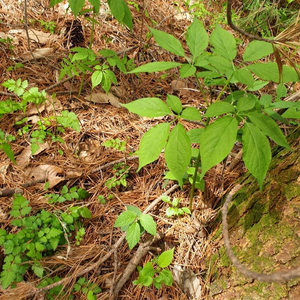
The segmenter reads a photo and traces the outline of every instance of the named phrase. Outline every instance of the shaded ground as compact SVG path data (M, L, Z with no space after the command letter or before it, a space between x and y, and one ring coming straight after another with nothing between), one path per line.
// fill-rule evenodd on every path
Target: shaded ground
M46 172L50 172L51 191L58 192L65 183L69 188L75 185L86 189L91 195L84 204L92 211L92 219L83 222L86 233L80 245L76 246L73 239L68 259L62 261L61 257L66 257L67 249L63 247L53 256L45 258L41 261L43 266L52 269L51 276L57 275L61 278L77 273L90 266L106 254L117 241L122 234L119 229L113 228L116 217L125 210L125 205L134 205L143 210L154 200L174 185L173 181L165 184L163 177L166 170L163 158L136 173L138 163L137 159L126 160L132 152L136 151L141 137L151 127L160 121L138 117L121 108L108 104L92 103L85 97L91 93L90 79L85 81L80 95L78 95L80 81L79 77L57 85L61 60L68 56L70 43L76 46L88 46L91 33L91 24L84 17L79 17L75 39L67 32L73 22L73 15L66 15L60 5L48 10L48 1L28 1L28 13L27 18L29 27L45 33L38 40L30 42L30 50L36 54L35 50L44 49L39 59L32 59L28 46L26 33L20 25L23 18L24 4L16 5L10 1L0 1L1 38L9 37L13 39L12 44L0 43L0 70L1 82L10 79L27 79L30 85L46 90L50 94L55 93L55 111L67 110L75 112L81 124L81 132L68 130L63 136L65 143L47 142L44 150L33 156L28 154L29 134L18 138L11 145L19 164L15 165L1 152L0 154L1 188L22 188L34 211L51 208L44 196L47 192L43 189L44 183L37 183L25 189L22 185L37 180L43 181ZM158 225L158 230L164 233L166 237L156 245L163 251L175 247L173 268L177 265L190 274L196 274L198 284L201 288L199 297L205 299L207 294L206 288L211 278L211 270L207 270L206 254L211 251L210 237L206 227L219 211L216 207L228 188L245 171L240 163L235 169L229 170L219 165L206 176L207 189L204 194L198 193L195 198L195 213L191 218L169 219L165 216L166 205L160 202L151 212ZM162 30L180 38L190 23L184 5L176 5L168 1L151 2L137 1L138 10L130 6L135 25L133 33L116 23L107 12L107 7L103 3L103 10L97 19L101 26L96 26L93 39L92 49L96 51L106 48L121 52L134 60L136 66L150 61L169 60L169 55L146 38L147 25ZM113 88L112 92L123 104L139 98L158 96L165 97L168 92L179 95L184 105L188 104L199 108L203 103L195 82L189 79L182 81L176 71L166 72L166 78L162 79L163 73L155 74L125 75L116 71L119 86ZM98 284L103 290L97 299L109 299L109 291L114 285L114 281L124 270L135 251L129 251L127 243L123 242L117 250L117 256L111 256L98 268L85 274L90 281ZM139 273L135 272L121 291L118 299L190 299L181 282L160 290L135 287L132 283ZM105 184L114 174L112 166L102 167L123 158L130 169L126 187L117 187L109 191ZM16 299L36 285L36 277L29 273L26 277L26 282L19 285L19 289L10 291L10 296L4 290L1 300L9 297ZM4 116L1 120L1 130L16 136L18 128L12 121L19 120L24 117L23 113ZM10 220L9 211L13 198L0 198L2 228L6 228ZM122 152L104 147L101 143L116 138L126 142L126 150ZM221 2L213 2L213 6L209 5L205 8L212 13L219 11L218 20L224 20L224 10ZM37 20L53 21L57 24L54 34L48 35ZM189 185L181 191L177 190L171 195L181 198L183 205L188 206ZM37 112L28 110L26 116L31 117L30 124L36 127ZM43 118L53 114L53 109L49 106L42 111ZM203 21L209 29L212 20L211 15L205 15ZM0 94L1 102L10 96L3 87ZM66 282L65 290L70 292L76 280ZM8 71L8 67L15 66L16 62L22 63L23 67ZM153 254L147 253L140 265L153 258ZM100 203L98 198L101 194L106 200L106 204ZM74 293L75 299L82 299L82 295ZM66 209L68 205L58 206L59 209ZM194 124L185 124L189 128L193 128ZM101 88L96 88L95 92L102 92ZM238 144L233 152L239 152ZM112 199L107 198L112 193Z

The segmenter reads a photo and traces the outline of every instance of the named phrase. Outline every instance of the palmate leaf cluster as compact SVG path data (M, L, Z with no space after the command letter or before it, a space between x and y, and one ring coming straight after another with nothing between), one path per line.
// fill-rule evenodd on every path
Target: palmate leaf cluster
M181 78L193 76L197 79L201 78L206 86L223 85L225 89L230 83L234 84L239 83L246 87L241 91L236 91L221 99L222 93L212 105L207 102L207 109L200 114L199 110L193 107L183 109L180 99L173 95L167 95L166 101L156 98L143 98L124 105L128 110L141 116L153 118L170 115L174 119L169 123L161 123L152 128L142 137L139 148L139 169L156 160L164 149L166 163L172 175L182 186L193 157L199 156L201 161L199 178L200 182L208 170L226 158L237 141L242 142L243 146L243 159L247 168L257 180L261 188L271 160L271 150L268 138L272 139L278 145L289 148L288 144L276 121L287 123L286 118L299 118L299 103L281 101L287 94L284 82L295 82L299 79L296 72L292 67L284 66L281 75L275 62L263 63L256 61L274 52L272 45L266 42L258 41L253 41L248 45L243 54L243 62L236 65L237 46L235 38L227 31L217 25L214 31L209 36L204 27L197 19L187 28L186 41L191 55L186 54L179 40L170 34L154 29L150 29L158 46L178 56L184 57L187 63L165 62L155 62L146 64L136 68L128 73L151 72L156 72L178 67ZM270 95L263 95L259 98L253 92L265 86L270 81L279 82L275 98ZM187 132L182 124L183 119L194 121L205 121L206 125ZM275 111L279 108L287 108L286 112L282 116ZM204 51L210 46L210 51Z

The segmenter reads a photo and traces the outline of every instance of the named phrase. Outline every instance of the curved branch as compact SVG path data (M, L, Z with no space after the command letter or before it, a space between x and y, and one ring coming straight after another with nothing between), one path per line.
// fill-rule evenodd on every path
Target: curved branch
M227 21L229 26L234 30L251 39L256 40L263 41L274 44L277 41L268 39L253 35L243 30L235 25L232 21L232 10L231 12L232 6L232 0L228 0L227 3Z
M236 187L231 190L227 197L222 209L222 227L223 227L222 231L224 239L224 243L226 248L228 257L233 264L243 275L259 281L270 282L278 282L287 281L296 278L300 277L300 267L294 269L282 271L275 272L270 274L263 273L259 273L252 271L243 265L235 255L230 244L228 228L227 217L229 204L234 194L239 190L241 186L237 185Z

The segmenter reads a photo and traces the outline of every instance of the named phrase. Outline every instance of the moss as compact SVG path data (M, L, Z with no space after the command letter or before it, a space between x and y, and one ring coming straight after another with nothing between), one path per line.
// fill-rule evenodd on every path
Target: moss
M223 246L219 249L220 259L220 266L225 267L229 267L231 264L230 260L226 252L225 246Z
M300 194L300 186L298 182L297 183L293 183L287 186L286 187L284 191L284 194L287 199L288 200L290 201L292 199L299 196Z

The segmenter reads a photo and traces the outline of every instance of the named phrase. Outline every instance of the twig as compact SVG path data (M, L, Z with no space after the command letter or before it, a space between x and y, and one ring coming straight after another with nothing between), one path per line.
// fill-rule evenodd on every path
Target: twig
M222 209L222 225L223 229L222 230L224 239L224 243L226 248L228 257L233 264L243 275L259 281L270 282L278 282L287 281L296 278L300 277L300 267L286 271L280 271L269 274L263 273L258 273L250 270L242 264L239 260L235 255L232 249L229 237L227 218L229 204L233 196L241 187L241 185L236 185L230 192L227 197Z

